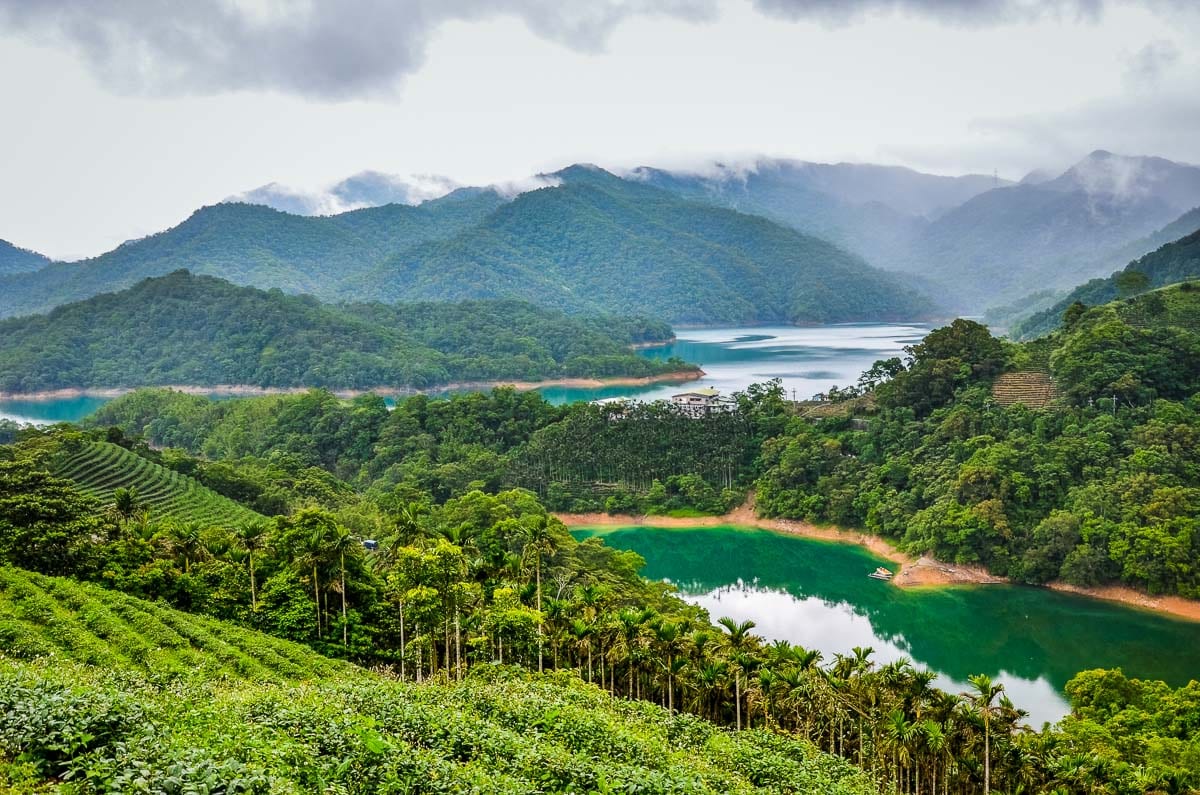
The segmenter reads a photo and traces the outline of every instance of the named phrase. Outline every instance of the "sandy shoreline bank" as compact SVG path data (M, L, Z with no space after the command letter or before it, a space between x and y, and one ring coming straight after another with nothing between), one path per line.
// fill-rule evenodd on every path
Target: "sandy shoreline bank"
M763 529L809 538L858 545L900 567L891 582L898 587L926 587L930 586L1004 584L1008 579L992 575L980 567L946 563L926 556L915 558L899 550L887 539L867 533L791 520L767 519L755 516L751 502L721 516L682 518L655 516L613 515L601 513L573 514L554 514L569 527L598 526L616 527L639 526L670 528L733 525ZM1122 604L1193 621L1200 621L1200 602L1176 596L1155 597L1120 585L1089 588L1057 582L1047 585L1049 589Z
M243 384L193 385L158 385L139 387L71 388L24 393L0 392L0 400L46 401L84 397L116 398L142 388L166 389L187 394L244 397L289 394L301 394L315 388L324 388L338 397L351 398L371 393L386 397L399 397L420 394L436 394L448 391L508 387L522 392L547 387L561 387L586 389L613 386L642 386L656 384L684 383L702 378L705 373L701 370L689 370L643 377L567 378L532 381L507 380L454 382L427 388L377 386L363 389L330 389L323 387L263 387Z

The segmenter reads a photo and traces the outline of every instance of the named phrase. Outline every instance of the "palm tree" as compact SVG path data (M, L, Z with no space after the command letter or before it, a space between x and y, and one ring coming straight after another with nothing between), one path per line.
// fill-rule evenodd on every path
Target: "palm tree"
M349 529L341 525L337 525L328 541L328 554L337 556L339 561L340 575L339 589L341 596L342 632L343 647L348 646L348 626L347 603L346 574L346 552L358 549L358 541L351 533Z
M252 521L239 526L235 531L235 539L237 543L247 554L252 610L257 610L255 562L254 558L255 552L263 549L266 545L267 527L263 521Z
M969 681L975 690L971 695L972 702L981 715L984 728L984 795L990 795L990 776L991 772L990 745L990 728L991 716L994 709L993 703L998 695L1002 693L1004 689L1003 684L994 684L989 676L981 674L969 677Z
M552 555L556 549L555 539L550 529L548 518L543 515L530 524L526 525L527 538L524 550L526 554L532 553L534 558L536 589L536 607L538 614L537 634L538 640L538 669L539 673L543 672L543 649L544 623L542 613L542 597L541 574L543 555Z
M738 729L742 729L741 712L741 675L743 667L742 662L745 658L745 651L751 646L757 643L758 639L749 633L756 625L755 621L749 620L738 622L729 617L721 617L718 622L727 634L727 641L733 653L735 680L735 702L736 724Z

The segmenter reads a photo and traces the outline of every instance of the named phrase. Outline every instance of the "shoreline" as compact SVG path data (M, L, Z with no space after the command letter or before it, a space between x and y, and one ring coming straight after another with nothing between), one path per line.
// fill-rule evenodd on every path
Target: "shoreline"
M1008 578L992 575L981 567L947 563L926 556L914 557L897 549L888 539L868 533L793 520L761 518L754 514L752 499L725 515L688 518L592 513L577 514L557 513L552 514L568 527L623 527L640 526L662 528L708 527L730 525L760 529L813 539L860 546L900 567L890 582L899 588L939 587L953 585L1011 584ZM1042 586L1050 590L1119 604L1193 622L1200 622L1200 602L1177 596L1153 596L1124 585L1085 587L1057 581Z
M82 397L116 398L141 389L164 389L192 395L213 395L233 397L251 397L273 395L302 394L313 389L323 389L340 398L352 398L371 393L386 397L403 397L421 394L437 394L457 390L487 389L510 387L520 391L529 391L546 387L587 388L601 388L609 386L640 386L664 383L684 383L700 379L705 375L703 370L697 369L639 377L620 377L592 378L576 377L529 381L500 379L488 381L471 381L453 382L425 388L380 386L360 389L338 389L310 386L284 387L265 387L244 384L192 385L146 385L138 387L76 387L25 393L0 392L0 400L39 402Z

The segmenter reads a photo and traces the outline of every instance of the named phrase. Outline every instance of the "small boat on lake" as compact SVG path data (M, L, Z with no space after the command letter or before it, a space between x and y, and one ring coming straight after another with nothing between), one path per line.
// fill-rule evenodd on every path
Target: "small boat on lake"
M868 574L868 577L881 580L890 580L894 574L891 571L883 567L878 567L876 570Z

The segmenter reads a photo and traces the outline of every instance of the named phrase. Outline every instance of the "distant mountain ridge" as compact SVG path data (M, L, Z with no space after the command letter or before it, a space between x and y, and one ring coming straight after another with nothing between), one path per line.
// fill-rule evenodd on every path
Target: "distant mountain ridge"
M7 274L32 272L51 264L51 259L39 253L18 247L4 240L0 240L0 275Z
M901 169L849 164L823 165L789 161L765 161L745 171L717 168L713 174L693 174L646 168L634 170L633 177L696 200L760 214L858 253L876 266L930 280L954 307L968 312L1011 301L1035 289L1067 288L1153 249L1154 245L1129 253L1142 240L1200 203L1200 168L1155 157L1126 157L1099 149L1057 175L1034 171L1017 185L984 176L939 177ZM1114 252L1130 255L1114 263Z
M451 300L511 298L580 313L637 313L692 323L809 322L926 318L935 308L903 281L830 244L765 219L683 199L675 194L592 167L575 166L540 179L551 186L509 198L492 189L464 188L417 206L390 204L331 216L303 217L257 205L229 203L203 208L176 227L79 263L58 263L31 274L0 276L0 316L38 312L180 269L218 276L240 284L312 294L327 300Z

